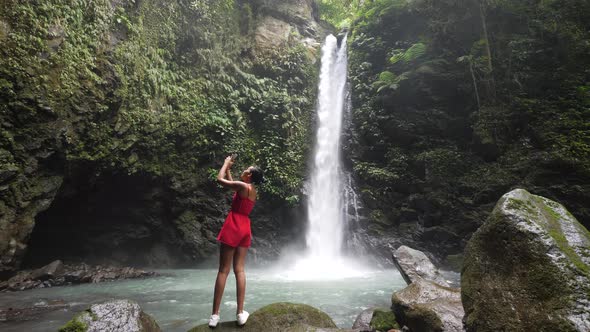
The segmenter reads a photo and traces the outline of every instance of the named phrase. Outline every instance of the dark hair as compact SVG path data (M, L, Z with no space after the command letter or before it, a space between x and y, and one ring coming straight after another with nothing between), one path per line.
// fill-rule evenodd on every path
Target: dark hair
M262 171L259 167L255 166L251 166L253 167L250 170L251 177L251 181L255 184L260 184L264 182L263 172Z

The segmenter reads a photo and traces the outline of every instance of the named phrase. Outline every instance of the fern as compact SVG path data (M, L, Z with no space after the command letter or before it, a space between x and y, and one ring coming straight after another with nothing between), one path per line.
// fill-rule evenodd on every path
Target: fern
M404 63L408 63L419 58L425 54L426 50L426 44L422 43L416 43L406 50L402 52L396 54L389 59L391 64L395 64L399 62Z
M377 89L377 93L378 93L386 89L393 90L397 90L401 82L409 78L409 72L405 72L400 75L399 76L389 71L385 71L379 74L379 79L373 83L373 87Z

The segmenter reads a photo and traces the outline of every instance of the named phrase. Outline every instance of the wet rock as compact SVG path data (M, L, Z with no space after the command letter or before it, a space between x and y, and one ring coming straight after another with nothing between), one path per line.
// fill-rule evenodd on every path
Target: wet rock
M409 284L415 281L419 278L432 281L443 286L449 286L448 284L440 274L438 270L424 253L406 246L401 246L393 253L394 261L400 272L408 284Z
M459 289L442 286L430 281L418 278L404 289L393 294L392 299L392 308L399 323L407 326L413 331L419 331L423 332L432 331L463 331L463 327L462 320L464 313L461 301L461 294Z
M65 265L60 260L52 262L48 265L36 270L30 271L21 271L15 276L6 281L0 283L0 290L16 291L34 288L44 288L49 287L83 283L94 283L126 279L151 277L160 275L155 272L138 269L131 267L112 267L96 266L92 267L85 264Z
M462 272L462 298L466 314L465 319L467 331L590 331L590 234L562 205L543 197L533 195L522 189L516 189L502 196L489 217L471 238L465 250Z
M328 331L333 329L338 332L337 327L330 317L325 313L315 308L308 305L282 302L283 303L273 303L257 310L249 317L247 324L243 327L238 327L234 321L220 323L215 331L241 331L246 332L250 331L254 332L263 331ZM211 331L206 323L192 329L188 332Z
M357 317L354 322L352 326L353 329L370 330L370 325L373 314L375 310L375 308L370 308L362 311Z
M57 260L43 267L33 271L30 275L31 279L44 281L49 279L53 279L64 274L64 266L61 260Z
M59 330L61 332L74 331L97 332L107 331L118 332L157 332L161 331L155 320L150 315L146 314L136 302L128 300L113 300L98 304L92 305L90 308L76 316Z

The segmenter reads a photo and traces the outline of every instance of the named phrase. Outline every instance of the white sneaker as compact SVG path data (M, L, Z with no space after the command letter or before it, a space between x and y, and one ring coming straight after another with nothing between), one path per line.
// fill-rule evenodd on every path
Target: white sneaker
M212 314L210 317L208 325L210 327L216 327L218 325L220 318L220 316L216 314Z
M249 316L249 313L246 311L242 311L242 313L238 314L237 317L237 324L240 326L245 325Z

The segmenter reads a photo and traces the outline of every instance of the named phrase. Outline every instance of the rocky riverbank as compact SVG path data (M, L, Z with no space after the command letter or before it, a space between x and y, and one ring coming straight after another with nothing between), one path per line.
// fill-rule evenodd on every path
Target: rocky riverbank
M0 281L0 291L20 291L35 288L41 288L61 286L85 283L94 283L127 279L142 278L160 276L157 272L143 270L130 267L96 266L91 266L83 263L79 264L64 264L59 260L58 260L38 269L21 271L16 275L5 281Z

